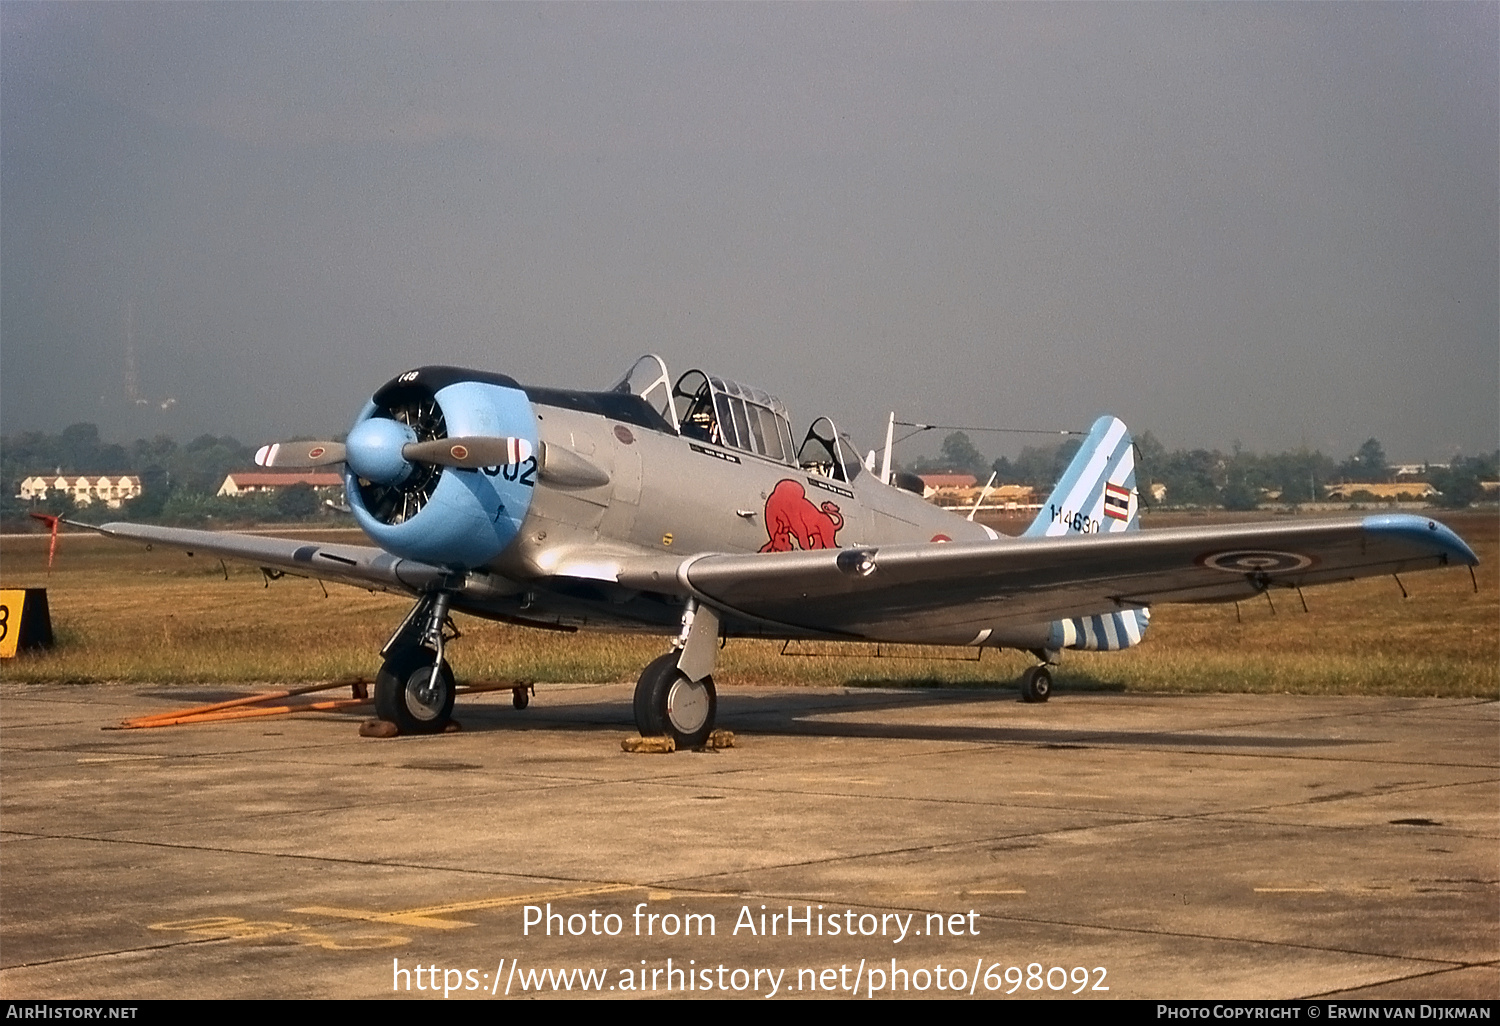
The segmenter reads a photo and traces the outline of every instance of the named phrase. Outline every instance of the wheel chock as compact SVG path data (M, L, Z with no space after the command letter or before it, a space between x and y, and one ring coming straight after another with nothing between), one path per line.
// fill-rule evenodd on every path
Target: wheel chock
M665 754L674 752L676 748L674 739L669 736L656 736L648 737L641 736L623 739L621 743L623 752L641 754L650 753Z
M363 722L358 730L361 737L384 738L393 738L399 735L399 729L395 723L386 720L372 719Z
M717 729L710 733L701 750L711 751L728 749L736 747L735 736L731 730Z

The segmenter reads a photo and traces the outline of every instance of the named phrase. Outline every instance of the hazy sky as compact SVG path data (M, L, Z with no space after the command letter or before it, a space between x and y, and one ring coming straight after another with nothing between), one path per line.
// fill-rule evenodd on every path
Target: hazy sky
M1175 446L1317 447L1340 458L1374 434L1394 460L1437 459L1500 445L1500 4L988 4L28 4L0 3L0 419L6 432L95 421L108 438L229 432L247 442L342 431L372 389L412 365L444 362L502 371L530 384L606 388L640 352L659 351L677 374L695 364L781 395L800 431L823 412L872 447L889 408L905 419L1004 426L1083 427L1105 410ZM175 406L135 405L128 394L127 338L133 338L137 397ZM980 450L999 456L1023 443L975 435Z

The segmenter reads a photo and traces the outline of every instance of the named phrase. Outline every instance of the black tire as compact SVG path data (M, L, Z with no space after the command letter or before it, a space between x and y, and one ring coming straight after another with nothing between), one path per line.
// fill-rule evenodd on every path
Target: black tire
M680 750L703 747L714 727L717 706L716 691L711 675L696 683L690 681L677 667L678 653L673 652L660 657L647 666L639 680L634 695L634 714L637 727L643 736L670 736Z
M381 667L375 682L375 700L377 717L395 723L402 734L426 734L442 732L450 721L455 697L455 678L446 660L441 664L435 689L429 690L433 655L428 649L415 646L398 650Z
M1020 682L1021 697L1023 701L1031 703L1039 703L1046 702L1050 696L1052 688L1052 678L1050 672L1046 666L1036 666L1028 669L1022 676Z
M660 736L665 733L655 696L662 686L662 678L668 679L676 673L676 653L669 653L654 660L643 670L634 692L633 707L634 720L642 736Z
M512 689L513 699L513 705L515 709L520 710L526 709L529 703L529 692L528 688L522 687Z

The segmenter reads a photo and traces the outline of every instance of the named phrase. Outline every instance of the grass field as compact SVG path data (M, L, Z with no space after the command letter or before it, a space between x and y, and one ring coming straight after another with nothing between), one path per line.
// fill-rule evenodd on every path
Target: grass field
M57 644L51 653L27 654L0 664L0 679L9 682L130 681L161 683L296 683L373 675L381 645L410 606L407 599L333 585L289 577L266 586L258 569L213 561L82 534L62 536L56 565L48 575L45 535L0 538L0 583L6 588L47 586ZM1462 567L1403 576L1409 599L1389 577L1307 590L1305 613L1294 592L1277 594L1274 613L1265 599L1234 605L1155 607L1147 642L1124 653L1066 653L1057 676L1057 690L1267 692L1500 697L1500 523L1493 512L1442 516L1479 553L1478 593ZM919 658L873 658L873 646L802 646L827 655L783 657L780 643L732 640L721 654L716 679L724 686L774 684L1013 687L1029 656L989 651L977 662L960 660L970 652L924 650ZM664 638L543 632L457 617L464 636L448 650L460 681L633 681L645 664L668 647ZM1204 518L1156 518L1153 526L1206 522Z

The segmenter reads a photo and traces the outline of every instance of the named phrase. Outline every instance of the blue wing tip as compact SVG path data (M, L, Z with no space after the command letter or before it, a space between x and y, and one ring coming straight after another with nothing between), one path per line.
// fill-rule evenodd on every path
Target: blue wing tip
M1479 559L1461 537L1445 525L1431 518L1410 514L1379 514L1363 518L1363 523L1366 530L1372 533L1403 539L1429 546L1448 556L1454 561L1471 566L1478 565Z

